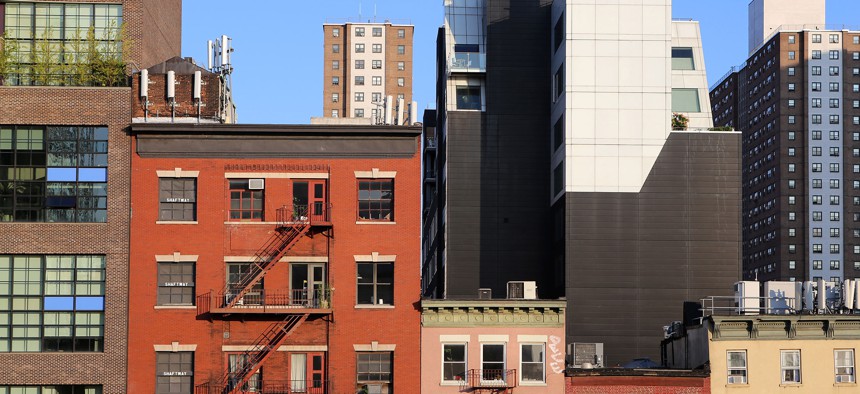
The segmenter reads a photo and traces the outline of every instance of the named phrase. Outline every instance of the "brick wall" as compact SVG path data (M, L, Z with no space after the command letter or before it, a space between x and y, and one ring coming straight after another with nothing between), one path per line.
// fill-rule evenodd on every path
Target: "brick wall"
M61 88L39 87L0 87L0 125L76 125L107 126L109 130L108 197L108 223L0 223L0 254L91 254L106 255L106 272L104 353L52 353L16 354L0 353L0 364L5 365L7 372L0 376L0 385L55 384L103 384L105 394L125 393L125 382L128 264L129 189L130 185L129 137L126 132L129 118L129 88Z
M395 101L394 108L398 105L396 102L398 94L404 94L404 117L408 117L409 113L408 108L411 103L413 95L412 87L413 53L413 38L414 26L398 25L388 25L386 28L386 52L385 61L386 95L391 95ZM400 44L405 46L405 53L401 55L397 53L397 48ZM401 61L405 63L405 71L399 71L396 64ZM403 87L397 86L397 79L403 77L405 83ZM398 38L397 34L400 29L405 30L405 38ZM396 117L397 112L393 110L392 115Z
M678 377L644 376L566 376L566 394L710 394L710 377Z
M175 117L196 117L198 113L198 108L193 97L194 74L182 75L177 74L175 78L176 82L174 91L176 104L175 111ZM171 111L166 95L167 93L166 74L149 74L148 94L149 106L148 117L171 117ZM201 87L201 99L200 116L204 119L218 119L220 92L220 81L218 75L203 71L202 75L203 83ZM135 73L132 79L132 117L137 118L143 118L145 114L142 100L140 96L140 73Z

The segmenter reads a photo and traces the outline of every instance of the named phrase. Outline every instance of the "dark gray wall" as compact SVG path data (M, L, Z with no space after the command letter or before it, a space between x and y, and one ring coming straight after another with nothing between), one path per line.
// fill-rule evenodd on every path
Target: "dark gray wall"
M674 320L682 320L683 301L696 301L709 295L732 295L732 285L740 277L740 133L673 133L665 144L640 193L566 193L566 279L568 305L567 322L567 342L603 342L607 366L622 364L636 357L648 357L659 362L662 327Z
M447 116L447 234L445 247L447 255L447 294L448 298L477 297L477 288L492 288L494 297L506 297L506 282L518 280L537 280L539 298L550 298L562 295L562 289L553 288L551 278L552 267L551 218L549 205L550 181L549 102L550 90L549 63L551 59L549 39L550 0L489 0L487 7L487 67L485 90L487 110L484 114L462 111L448 111Z

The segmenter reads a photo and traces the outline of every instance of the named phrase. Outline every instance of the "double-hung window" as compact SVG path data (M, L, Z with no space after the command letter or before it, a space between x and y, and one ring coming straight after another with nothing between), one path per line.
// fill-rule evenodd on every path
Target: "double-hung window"
M356 375L356 392L361 393L391 393L393 382L393 352L361 352L356 354L357 362Z
M521 382L526 384L531 383L545 383L545 344L521 344Z
M459 344L451 344L447 343L442 345L442 382L462 382L466 379L467 361L467 344L457 343Z
M157 277L158 284L157 305L194 305L195 290L194 269L194 262L158 262L158 272Z
M167 178L159 178L159 221L192 221L196 220L196 178Z
M189 394L193 393L194 373L194 352L156 352L156 394Z
M835 362L835 383L851 383L855 382L855 372L854 367L855 363L854 356L854 349L839 349L834 350Z
M747 384L747 354L745 350L735 350L733 351L727 351L727 356L728 384Z
M784 384L801 384L801 356L799 350L783 350L780 352L781 368L781 382Z
M394 291L394 263L390 262L357 262L357 299L356 303L360 305L394 305L393 299Z
M498 344L492 343L481 343L481 381L506 381L506 346L503 342Z
M394 179L358 179L358 220L387 221L394 221Z

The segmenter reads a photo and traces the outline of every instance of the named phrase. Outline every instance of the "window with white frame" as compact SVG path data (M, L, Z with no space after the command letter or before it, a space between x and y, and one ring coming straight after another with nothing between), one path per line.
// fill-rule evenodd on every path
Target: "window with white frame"
M727 356L728 384L747 384L747 354L745 350L735 350L733 351L727 351Z
M460 382L464 381L466 377L467 357L467 344L462 343L452 344L442 344L442 378L443 382Z
M545 344L540 344L521 344L521 382L526 383L545 383Z
M782 350L780 355L781 365L781 382L784 384L797 384L801 383L801 356L799 350Z
M851 383L855 382L854 359L854 349L839 349L834 350L835 362L835 383Z
M505 351L506 345L503 343L481 343L481 380L486 381L505 380L506 366L506 360Z

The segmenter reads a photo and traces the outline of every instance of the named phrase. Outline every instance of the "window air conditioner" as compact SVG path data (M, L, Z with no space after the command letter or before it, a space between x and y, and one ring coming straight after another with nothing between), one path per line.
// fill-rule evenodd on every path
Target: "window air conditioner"
M728 384L745 384L746 382L746 378L747 377L738 375L728 376Z
M507 299L536 299L537 297L536 291L537 287L535 281L514 281L508 282L507 293Z
M249 179L248 184L248 188L251 190L263 190L264 188L264 179Z

